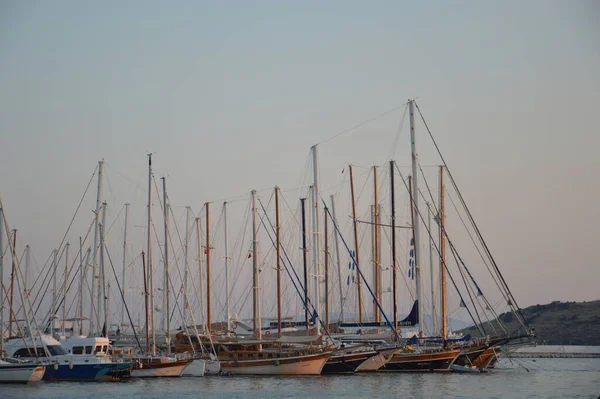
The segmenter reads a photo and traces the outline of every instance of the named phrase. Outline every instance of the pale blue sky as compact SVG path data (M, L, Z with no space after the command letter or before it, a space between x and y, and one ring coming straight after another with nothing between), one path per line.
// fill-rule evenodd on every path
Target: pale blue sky
M128 200L139 210L138 225L143 225L146 151L155 151L156 176L169 175L170 196L175 206L192 205L197 212L205 201L214 201L277 185L290 190L302 184L309 146L416 97L499 263L522 306L554 300L598 300L599 261L596 255L600 172L598 114L600 103L600 7L596 1L525 1L368 2L346 1L174 2L4 1L0 4L0 191L11 223L19 227L22 243L31 243L41 264L59 241L99 158L105 158L110 179L110 205L115 213ZM384 163L403 113L401 109L321 147L323 188L340 183L340 172L346 162L364 166ZM394 155L400 165L409 163L406 130ZM423 165L438 164L430 144L420 148ZM86 212L94 206L92 197L85 204Z

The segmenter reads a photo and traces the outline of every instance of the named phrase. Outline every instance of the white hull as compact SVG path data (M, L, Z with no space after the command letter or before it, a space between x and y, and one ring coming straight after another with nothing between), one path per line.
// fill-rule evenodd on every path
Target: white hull
M244 360L235 362L233 361L221 361L221 367L222 370L232 375L319 375L329 356L325 355L316 356L314 355L302 356L269 360Z
M221 370L221 365L219 360L204 360L205 362L205 375L216 375L220 374Z
M392 349L388 350L382 351L371 357L367 359L356 368L355 372L366 371L377 371L392 359L394 353L398 351L398 349Z
M44 375L45 371L45 367L43 366L32 365L29 367L12 367L15 365L0 365L0 383L19 383L36 382L41 380Z
M206 370L206 361L201 359L195 359L189 364L185 367L182 376L187 377L204 377Z
M134 369L131 373L131 377L138 378L146 378L169 377L180 377L187 364L182 365L176 365L164 367L154 368L149 367L138 369Z

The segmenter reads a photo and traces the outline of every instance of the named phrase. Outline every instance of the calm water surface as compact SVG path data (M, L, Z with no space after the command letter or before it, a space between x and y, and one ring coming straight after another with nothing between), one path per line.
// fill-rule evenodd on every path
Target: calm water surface
M301 377L222 377L182 378L147 380L134 380L118 383L80 383L72 382L40 383L21 386L15 385L0 385L0 398L120 398L208 398L212 399L255 398L267 399L274 398L358 398L362 399L387 398L598 398L600 394L600 359L518 359L511 361L504 358L494 370L486 374L457 374L453 373L435 374L418 373L412 374L379 374Z

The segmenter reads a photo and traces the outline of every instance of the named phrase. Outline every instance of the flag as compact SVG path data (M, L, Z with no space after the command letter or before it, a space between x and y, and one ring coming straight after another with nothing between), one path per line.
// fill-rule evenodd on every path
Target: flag
M461 300L460 305L460 307L464 307L465 309L467 307L464 301L465 300Z
M346 168L343 168L341 173L343 174L345 169Z
M250 251L248 254L248 257L246 258L251 258L252 254Z
M209 254L209 251L207 247L204 251L204 254L207 255Z

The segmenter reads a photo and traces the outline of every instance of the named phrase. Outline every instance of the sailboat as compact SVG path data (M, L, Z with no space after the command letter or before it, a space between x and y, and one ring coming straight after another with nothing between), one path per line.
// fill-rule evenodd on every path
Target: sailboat
M330 352L325 351L320 347L303 347L295 345L284 346L279 341L262 340L262 330L261 326L259 289L260 285L258 245L258 228L256 198L256 191L252 190L252 199L253 241L252 245L253 267L253 302L254 328L256 332L255 339L228 343L223 342L218 345L222 350L217 353L220 360L222 370L233 375L318 375L330 356ZM275 188L276 207L279 202L279 189ZM278 253L279 255L279 228L276 228ZM276 300L280 301L279 295Z
M43 378L45 371L45 366L40 364L26 363L15 361L9 361L0 359L0 383L19 383L38 382Z
M152 250L152 163L151 158L152 154L148 154L149 160L148 166L149 170L148 179L148 222L147 234L148 276L146 276L146 262L142 252L142 259L144 275L145 297L145 307L146 323L145 327L146 335L146 349L144 354L139 356L134 357L135 365L131 373L132 377L145 378L170 377L180 377L183 373L184 369L191 363L192 359L179 359L175 357L167 356L157 356L156 349L156 336L154 328L153 305ZM170 341L167 337L166 344L168 353L170 356ZM165 270L166 284L168 288L168 269ZM168 212L166 203L164 203L165 213ZM170 335L169 329L167 323L167 334ZM151 350L149 347L151 342Z

